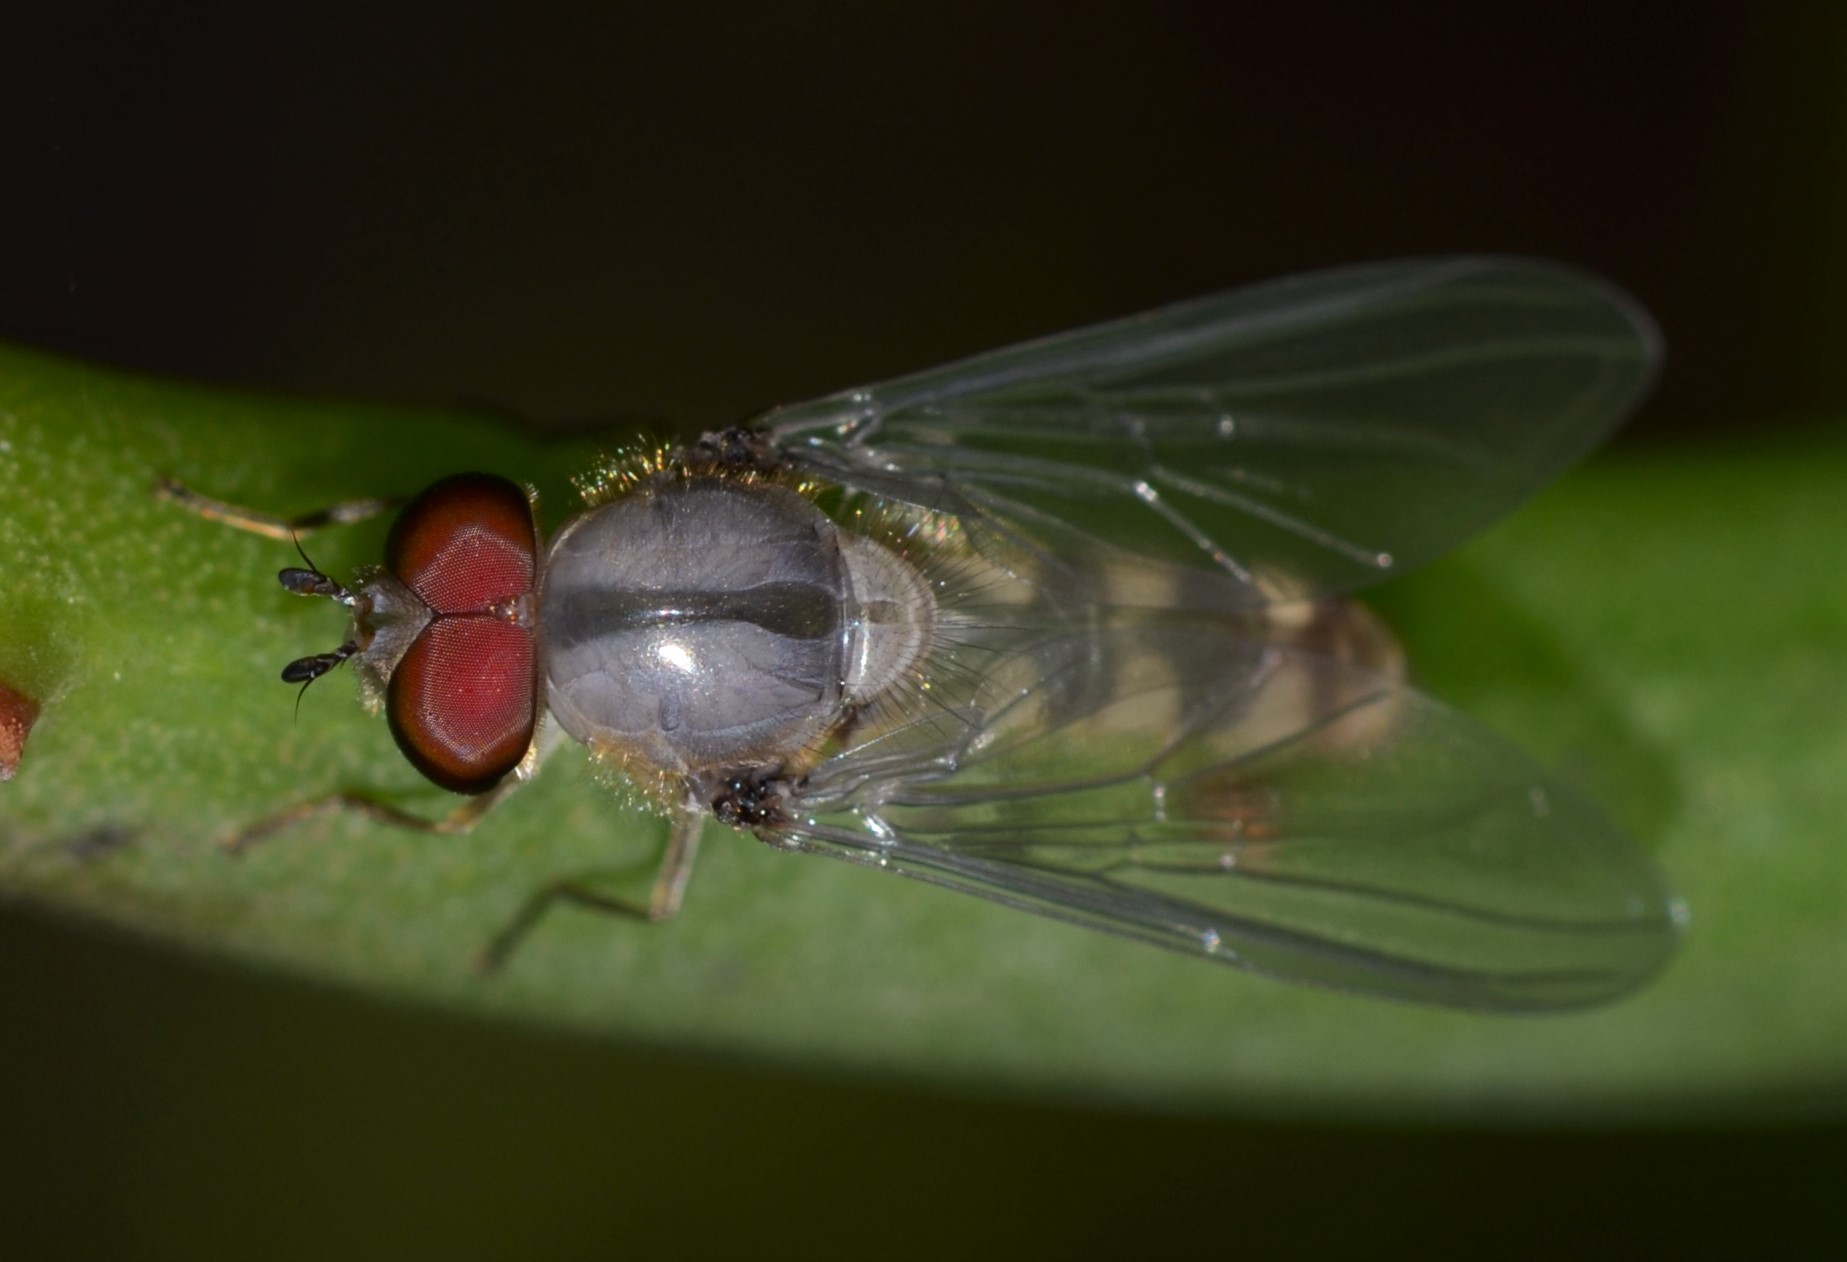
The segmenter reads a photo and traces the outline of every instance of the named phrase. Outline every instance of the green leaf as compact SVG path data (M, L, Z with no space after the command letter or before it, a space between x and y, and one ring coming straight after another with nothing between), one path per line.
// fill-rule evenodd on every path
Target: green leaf
M323 681L292 716L281 664L338 643L343 615L287 596L271 579L293 550L192 516L152 497L161 474L234 502L292 514L350 497L411 492L444 472L480 467L539 485L551 525L571 509L567 479L595 449L539 444L483 420L241 396L117 375L28 353L0 351L0 683L42 704L15 780L0 785L0 883L22 895L219 954L394 996L657 1044L977 1086L1208 1110L1330 1115L1703 1116L1744 1107L1839 1108L1847 1030L1847 849L1836 836L1846 815L1847 593L1837 580L1842 446L1830 437L1604 455L1456 557L1380 593L1428 690L1496 725L1591 791L1655 852L1692 909L1685 949L1658 984L1618 1006L1564 1017L1508 1018L1416 1009L1290 987L849 866L787 855L712 828L680 918L658 927L565 910L547 917L499 976L478 974L475 957L548 878L625 869L644 887L664 826L592 781L574 749L466 837L415 836L349 816L320 816L232 858L216 842L277 808L341 788L369 787L433 816L455 801L427 788L396 753L386 728ZM336 575L378 557L384 526L373 522L309 540L315 563Z

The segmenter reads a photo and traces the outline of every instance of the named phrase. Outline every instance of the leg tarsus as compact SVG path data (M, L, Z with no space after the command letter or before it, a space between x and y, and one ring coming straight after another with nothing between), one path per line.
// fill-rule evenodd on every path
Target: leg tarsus
M707 818L703 811L687 808L675 817L646 904L617 897L597 888L586 875L551 881L527 899L515 916L477 957L477 970L488 975L498 972L517 948L556 904L567 904L610 915L656 923L666 922L678 914L697 853L699 840Z
M443 836L459 835L468 831L520 782L516 777L510 776L492 790L469 799L446 814L435 818L420 816L364 792L349 790L299 803L244 828L221 841L222 847L231 854L240 855L261 840L319 815L335 811L352 811L375 821L410 831Z
M378 497L341 502L291 518L247 508L211 498L191 489L172 477L163 476L156 480L152 491L156 498L176 505L203 518L279 541L288 542L325 528L362 522L392 510L404 502L401 497Z
M642 920L656 920L651 907L619 898L597 889L583 878L570 878L550 882L528 898L515 916L480 953L476 962L477 971L490 975L498 972L516 949L554 906L563 903L610 915Z

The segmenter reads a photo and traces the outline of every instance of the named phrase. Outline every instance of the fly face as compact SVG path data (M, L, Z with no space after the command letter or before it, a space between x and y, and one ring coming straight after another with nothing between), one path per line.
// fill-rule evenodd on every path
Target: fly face
M525 493L486 474L446 479L413 501L393 530L385 566L346 589L313 569L285 571L284 585L352 608L350 640L289 669L304 680L353 657L409 760L439 785L479 797L444 821L420 823L389 807L360 804L389 821L442 830L464 827L540 759L540 715L637 783L677 822L649 914L672 913L700 830L712 816L772 843L901 872L1038 912L1303 982L1466 1007L1521 1011L1579 1006L1621 995L1658 970L1676 940L1677 909L1648 859L1591 804L1484 729L1403 685L1396 644L1346 593L1449 551L1603 440L1649 387L1660 351L1652 324L1623 294L1584 274L1527 260L1453 257L1344 269L1197 301L767 414L756 424L592 476L587 507L542 547ZM276 534L282 524L168 488L199 513Z
M307 684L342 662L353 658L370 708L383 708L399 748L423 775L447 790L471 794L491 790L526 760L538 723L537 645L532 596L539 565L537 530L528 494L507 480L483 474L461 474L435 483L406 506L389 535L384 566L362 572L350 591L313 568L282 570L279 581L293 593L334 598L352 611L350 636L337 650L293 661L283 672L284 682Z

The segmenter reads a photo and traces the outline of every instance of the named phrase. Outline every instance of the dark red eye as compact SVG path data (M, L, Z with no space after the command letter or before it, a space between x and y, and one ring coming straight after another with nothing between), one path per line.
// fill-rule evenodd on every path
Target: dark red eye
M386 547L387 567L428 605L435 616L393 670L387 690L387 714L393 734L406 757L433 782L458 793L479 793L491 788L517 765L531 743L537 718L537 680L533 632L521 608L534 585L538 540L527 493L510 481L485 474L460 474L435 483L407 506L393 527Z

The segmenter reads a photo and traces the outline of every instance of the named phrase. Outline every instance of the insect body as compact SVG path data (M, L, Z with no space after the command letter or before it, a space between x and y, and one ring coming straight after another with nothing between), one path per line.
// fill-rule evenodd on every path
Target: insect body
M745 772L777 775L799 762L849 715L860 714L919 673L934 635L935 598L923 576L873 539L840 529L805 496L775 483L675 471L578 517L553 541L540 608L547 644L545 671L549 707L567 733L588 746L688 785L696 801L716 802L715 785Z
M353 633L338 649L293 663L284 677L304 682L350 658L413 765L442 787L478 796L436 827L464 827L536 766L558 732L580 742L677 820L652 911L673 910L701 827L713 816L781 847L852 858L1081 923L1303 981L1452 1005L1516 1010L1578 1006L1619 995L1656 971L1675 942L1674 907L1649 860L1591 805L1485 730L1403 685L1391 637L1345 593L1444 553L1548 481L1617 426L1652 381L1659 349L1648 317L1604 282L1552 264L1454 257L1344 269L1196 301L767 414L754 425L610 466L586 479L587 508L542 540L526 493L502 478L469 473L435 483L402 512L381 566L346 587L311 568L284 571L284 586L348 605ZM280 535L288 526L169 486L166 493L206 515ZM311 524L358 517L370 502L316 514Z

